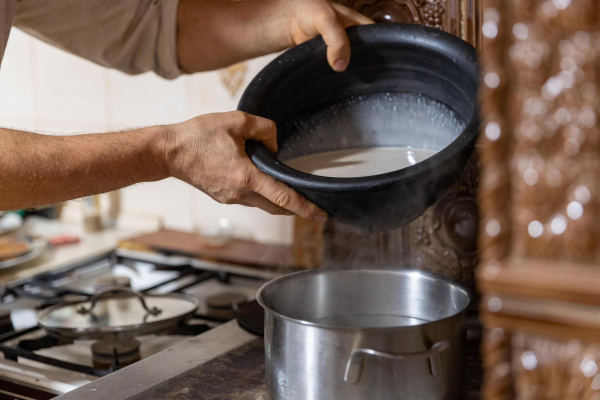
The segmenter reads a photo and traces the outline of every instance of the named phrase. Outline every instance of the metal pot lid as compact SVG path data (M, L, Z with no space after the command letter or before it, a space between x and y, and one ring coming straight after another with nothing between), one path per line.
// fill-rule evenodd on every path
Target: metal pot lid
M97 291L89 301L76 301L63 303L47 308L38 314L38 324L52 335L72 339L101 339L109 337L120 338L127 338L163 330L176 325L189 317L195 312L199 305L197 300L191 296L180 294L172 294L157 296L144 296L139 293L127 288L113 286Z

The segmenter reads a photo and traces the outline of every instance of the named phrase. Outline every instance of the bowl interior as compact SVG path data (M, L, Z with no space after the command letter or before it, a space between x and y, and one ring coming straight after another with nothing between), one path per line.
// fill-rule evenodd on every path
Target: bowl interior
M380 269L376 270L348 270L330 271L324 270L304 272L286 276L266 284L261 290L258 297L262 305L284 317L319 325L358 328L380 328L418 325L450 317L464 311L470 302L468 292L460 286L442 277L413 270Z
M461 134L467 124L448 106L420 93L402 92L383 92L350 97L320 109L302 113L284 124L280 130L279 151L276 158L284 162L293 158L328 151L373 147L409 147L439 151L445 148Z

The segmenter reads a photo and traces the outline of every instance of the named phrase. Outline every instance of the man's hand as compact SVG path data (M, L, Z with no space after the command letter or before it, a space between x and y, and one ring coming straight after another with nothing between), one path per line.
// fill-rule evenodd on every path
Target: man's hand
M328 61L334 70L341 71L346 70L350 57L350 45L345 30L349 26L374 23L371 19L362 15L357 12L328 0L250 0L242 1L220 0L180 0L178 12L177 51L180 68L189 73L217 69L241 61L282 50L298 44L317 36L322 35L328 47L327 54Z
M291 15L290 22L290 32L292 43L296 45L322 34L327 47L327 58L329 63L334 70L339 72L345 70L350 61L350 44L345 29L351 26L369 24L374 23L371 19L349 8L326 0L293 0L287 2L292 9L288 11Z
M285 184L263 173L255 167L245 152L245 141L250 139L260 141L271 151L277 151L275 122L236 111L227 113L203 115L179 124L136 129L130 131L96 134L59 136L43 135L0 128L0 211L41 206L115 190L137 183L154 181L175 177L193 185L221 203L254 206L273 214L289 215L294 214L319 221L326 221L327 214Z
M268 149L273 152L277 151L276 128L273 121L234 110L233 112L203 115L180 124L166 127L168 131L165 160L167 174L187 182L204 192L217 201L226 204L238 204L260 208L272 214L285 215L295 214L322 222L328 218L326 213L285 184L265 174L256 168L245 152L245 141L250 139L263 142Z

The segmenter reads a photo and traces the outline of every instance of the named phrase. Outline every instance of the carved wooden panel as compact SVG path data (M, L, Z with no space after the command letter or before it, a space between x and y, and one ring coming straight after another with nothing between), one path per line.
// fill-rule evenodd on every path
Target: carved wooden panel
M600 199L600 132L597 125L597 115L600 110L600 100L597 89L600 67L600 34L596 17L592 20L589 15L598 16L598 2L589 0L574 0L565 3L541 1L513 2L513 13L504 17L504 26L495 22L500 14L501 1L489 1L490 6L484 12L484 39L490 34L490 51L485 52L484 99L485 133L481 142L486 172L483 180L482 199L485 211L483 242L486 248L501 239L513 245L513 255L568 259L578 261L600 260ZM512 191L513 208L504 199ZM494 46L502 35L506 36L502 46Z
M558 399L571 400L600 400L600 379L598 362L600 362L600 345L582 342L576 339L568 340L558 340L540 336L520 333L512 337L512 358L511 363L515 381L515 387L518 394L516 400Z
M596 22L585 24L588 12L597 16L597 10L590 9L595 2L579 1L579 9L564 15L556 8L557 17L549 18L543 9L534 10L533 19L516 17L508 57L511 68L515 73L512 95L516 101L508 116L513 123L514 149L510 166L515 206L512 211L514 254L524 256L555 257L577 260L600 260L600 229L599 196L600 160L599 156L600 132L597 125L597 114L600 110L597 89L600 60L600 36L598 32L583 30L595 27ZM562 30L555 29L556 24L562 25Z
M476 0L336 0L337 2L350 7L372 18L377 22L395 22L420 24L433 27L447 31L479 47L479 27L480 1Z
M481 245L484 259L479 276L481 285L485 290L484 318L488 327L488 342L495 328L512 333L512 339L498 344L496 351L501 357L486 354L485 400L574 399L600 399L600 377L595 359L600 356L600 328L592 325L598 310L590 312L591 304L598 308L600 245L600 135L597 118L600 108L598 89L600 82L600 3L596 0L484 0L482 29L484 74L482 94L483 133L480 138L481 156L483 167L480 188L480 202L482 206ZM511 360L509 371L503 379L498 379L496 371L506 367L506 354ZM518 293L520 298L507 304L508 298ZM562 312L560 321L546 322ZM510 318L511 312L523 313L516 318ZM568 309L558 300L569 300Z
M514 399L512 372L511 364L512 358L511 342L512 336L511 332L503 327L487 324L483 340L482 349L485 375L485 379L481 393L484 400L498 399L499 400L510 400Z
M440 274L461 282L468 287L474 287L474 272L479 259L477 244L477 239L479 224L479 207L476 201L476 194L479 176L479 159L475 153L465 168L458 182L450 188L446 194L431 207L419 218L407 226L404 230L408 237L408 246L407 267L414 268Z

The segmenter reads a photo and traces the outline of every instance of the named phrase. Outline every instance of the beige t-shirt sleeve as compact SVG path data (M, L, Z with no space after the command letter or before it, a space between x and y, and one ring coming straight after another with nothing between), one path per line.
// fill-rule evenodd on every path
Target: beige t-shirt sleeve
M176 49L177 9L179 0L20 0L17 4L16 14L13 25L26 32L48 43L101 65L117 69L129 74L136 74L152 71L165 78L172 79L184 73L178 66Z

